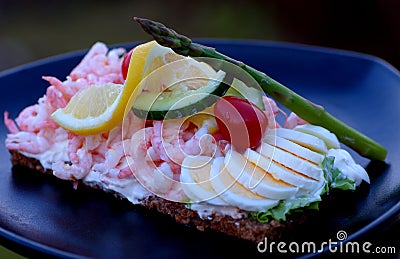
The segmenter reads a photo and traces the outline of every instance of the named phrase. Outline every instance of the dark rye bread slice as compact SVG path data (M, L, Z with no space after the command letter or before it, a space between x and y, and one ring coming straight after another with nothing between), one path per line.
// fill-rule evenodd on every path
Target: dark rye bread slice
M230 236L255 242L263 241L266 237L270 240L275 240L281 238L289 232L294 227L308 220L315 212L310 210L304 213L296 213L288 217L286 221L280 221L272 220L267 223L261 223L249 216L241 219L234 219L229 216L214 215L206 219L201 219L197 212L189 209L182 203L172 202L155 196L151 196L141 201L141 205L147 208L152 209L172 217L178 222L186 225L195 226L199 231L211 230L224 233ZM26 167L42 173L52 174L51 170L45 170L39 161L33 158L29 158L18 152L10 150L12 164ZM104 189L100 186L86 185L88 187L110 192ZM117 197L124 198L117 193L111 192Z

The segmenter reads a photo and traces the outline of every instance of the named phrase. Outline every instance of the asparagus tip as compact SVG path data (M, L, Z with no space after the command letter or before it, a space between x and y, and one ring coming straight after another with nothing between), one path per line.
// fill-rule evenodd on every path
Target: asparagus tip
M191 39L185 36L179 34L173 30L165 26L164 24L157 22L144 18L134 17L134 20L141 26L144 31L152 36L159 44L179 51L180 48L184 48L188 47L192 43Z

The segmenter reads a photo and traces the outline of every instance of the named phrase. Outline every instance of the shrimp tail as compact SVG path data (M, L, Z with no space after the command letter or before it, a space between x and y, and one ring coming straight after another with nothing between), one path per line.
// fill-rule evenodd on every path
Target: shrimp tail
M6 111L4 113L4 123L9 132L13 134L18 133L20 130L16 124L15 121L9 118L9 113L10 112Z

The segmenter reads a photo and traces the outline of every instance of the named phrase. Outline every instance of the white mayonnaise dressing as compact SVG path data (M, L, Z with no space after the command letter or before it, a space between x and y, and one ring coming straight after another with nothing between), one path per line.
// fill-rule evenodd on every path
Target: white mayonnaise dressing
M153 195L148 191L137 181L135 177L131 177L122 179L114 180L108 180L106 181L101 179L101 173L96 171L91 170L88 174L83 180L84 183L90 185L97 185L106 190L110 190L119 193L129 201L134 204L139 204L142 199L151 195Z
M68 141L67 139L64 140L55 142L51 147L51 148L39 154L34 154L18 151L22 154L27 157L35 158L35 159L39 160L44 169L52 169L52 163L56 162L57 161L69 161L68 155L67 151Z
M340 149L330 149L326 155L327 157L332 156L335 158L334 161L334 166L337 168L346 176L351 180L354 181L357 186L361 185L362 180L367 181L365 182L370 183L370 180L368 175L364 168L357 164L355 162L351 156L346 150Z
M229 216L235 219L239 219L247 217L247 213L241 212L238 208L229 206L218 206L207 204L195 203L187 206L187 209L188 208L197 212L201 219L206 219L211 220L213 216L214 215L218 215Z
M97 185L101 187L105 190L109 190L114 191L120 194L134 204L138 204L140 200L150 195L150 194L133 176L129 178L124 179L120 179L112 181L102 181L101 178L100 173L92 170L83 180L83 182L89 185ZM56 142L53 144L51 148L39 154L35 154L23 152L20 153L28 157L33 158L39 160L44 169L52 169L52 163L59 161L69 161L67 150L68 141L67 139L62 141Z

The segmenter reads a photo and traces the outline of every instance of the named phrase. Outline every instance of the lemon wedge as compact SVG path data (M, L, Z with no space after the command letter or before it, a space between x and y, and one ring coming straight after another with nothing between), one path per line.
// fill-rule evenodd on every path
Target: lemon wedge
M74 95L68 104L65 108L56 110L52 115L52 119L62 127L73 133L80 135L88 135L95 134L109 130L119 123L121 116L115 112L121 102L123 89L123 85L108 83L110 84L92 86L81 91Z

